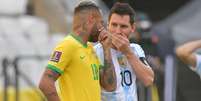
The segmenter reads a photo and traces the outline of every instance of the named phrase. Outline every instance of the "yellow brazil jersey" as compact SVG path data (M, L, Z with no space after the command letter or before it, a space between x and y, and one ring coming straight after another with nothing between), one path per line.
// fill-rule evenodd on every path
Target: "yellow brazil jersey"
M71 33L71 34L66 37L62 42L57 45L48 63L48 68L56 72L61 74L61 75L58 80L58 83L59 87L58 91L61 101L100 101L100 95L99 74L99 62L93 50L93 47L91 43L83 44L80 38Z

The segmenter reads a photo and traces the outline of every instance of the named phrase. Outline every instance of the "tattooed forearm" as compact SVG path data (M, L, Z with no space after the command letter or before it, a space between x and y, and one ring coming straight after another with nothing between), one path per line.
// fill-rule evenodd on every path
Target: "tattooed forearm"
M44 93L48 101L60 101L57 93L56 90L51 90L53 91L49 91L45 93Z
M56 73L52 71L51 73L45 73L45 77L46 76L52 80L55 81L58 79L54 76L59 74L56 74Z
M101 79L101 84L104 89L110 91L114 91L112 90L116 89L116 76L114 66L112 62L112 60L110 50L104 50L104 55L105 57L104 62L104 66L101 68L100 73L101 77L100 75Z
M116 84L115 80L115 76L111 73L110 73L108 78L107 79L108 84L113 85L114 85L115 82ZM110 71L113 72L113 71L114 70Z
M56 91L54 91L52 92L45 94L48 96L58 96Z
M115 72L113 68L113 63L112 65L111 61L109 61L106 59L103 61L105 62L104 66L102 70L103 70L104 75L103 75L106 80L105 83L111 85L114 83L117 83L113 81L115 81L115 77L114 72Z
M41 79L39 86L40 89L46 97L48 101L60 101L59 98L59 97L56 90L55 83L55 82L60 75L60 74L57 73L51 70L47 69L46 69Z

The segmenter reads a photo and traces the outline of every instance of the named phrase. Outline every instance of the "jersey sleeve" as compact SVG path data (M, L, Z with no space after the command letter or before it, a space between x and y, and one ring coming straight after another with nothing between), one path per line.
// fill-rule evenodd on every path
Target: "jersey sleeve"
M131 47L134 52L138 57L142 63L143 63L149 67L150 67L150 66L147 61L145 55L144 51L141 47L141 46L137 44L133 44L132 42Z
M141 57L145 57L145 54L143 50L140 45L136 44L131 43L133 44L130 45L135 54L140 58Z
M48 62L48 64L47 68L52 70L60 74L61 74L65 71L64 70L67 66L71 60L73 48L69 45L65 43L61 43L57 45L52 54Z
M195 72L197 72L201 78L201 55L197 54L196 55L196 65Z

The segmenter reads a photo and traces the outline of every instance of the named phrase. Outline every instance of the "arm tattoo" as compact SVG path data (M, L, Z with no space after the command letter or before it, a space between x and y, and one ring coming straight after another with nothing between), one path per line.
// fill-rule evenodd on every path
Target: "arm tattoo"
M105 83L108 83L106 84L112 85L114 82L115 76L114 78L113 71L113 66L111 62L109 61L106 60L108 59L104 59L104 67L102 68L104 75L105 80L106 79Z
M110 50L104 50L104 57L105 55L104 61L104 65L101 69L100 71L102 72L100 72L101 76L101 82L102 82L101 84L103 87L104 88L107 90L107 88L116 88L116 76L114 66L112 62L112 60Z
M48 101L60 101L59 98L59 97L57 93L56 87L55 86L55 82L60 75L60 74L49 69L46 69L41 80L39 87L46 97Z
M107 79L108 84L113 85L111 84L116 83L114 79L115 79L114 75L111 73L110 73L108 78Z
M47 93L47 96L58 96L57 92L55 91L53 92Z
M46 76L52 80L55 81L57 80L57 77L59 74L53 71L45 73Z

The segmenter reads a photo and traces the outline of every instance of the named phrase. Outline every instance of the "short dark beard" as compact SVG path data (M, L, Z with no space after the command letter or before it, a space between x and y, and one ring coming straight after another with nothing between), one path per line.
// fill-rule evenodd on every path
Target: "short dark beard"
M98 35L94 35L90 34L88 40L90 42L97 42L98 40Z
M98 40L99 32L97 26L97 24L95 23L89 36L88 41L91 42L97 42Z

